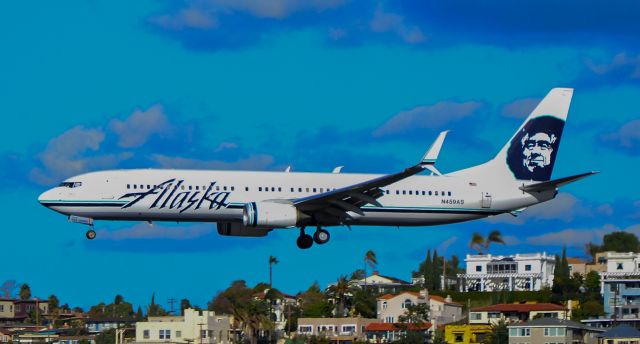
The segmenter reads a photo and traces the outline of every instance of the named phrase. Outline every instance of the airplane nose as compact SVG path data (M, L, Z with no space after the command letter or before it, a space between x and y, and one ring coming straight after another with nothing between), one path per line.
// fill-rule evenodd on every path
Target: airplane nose
M38 200L38 202L42 205L46 207L47 207L49 206L45 203L51 199L50 194L51 196L51 190L47 190L39 195Z

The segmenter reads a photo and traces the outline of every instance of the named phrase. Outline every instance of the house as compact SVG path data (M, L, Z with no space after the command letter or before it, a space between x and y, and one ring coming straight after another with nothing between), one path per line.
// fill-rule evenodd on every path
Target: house
M58 338L51 343L55 344L75 344L84 343L95 344L95 336L93 335L81 335L71 336L65 335L61 335L57 337Z
M345 318L298 318L297 336L322 336L327 338L331 341L352 341L365 339L365 329L368 325L377 321L376 319L371 319L359 317L349 317Z
M469 324L497 324L500 320L512 323L525 322L536 317L566 319L570 319L570 311L563 306L549 303L523 303L519 304L499 304L475 308L470 311L469 316Z
M218 315L211 311L200 311L190 308L184 310L184 316L152 316L146 321L136 323L136 343L155 343L160 342L183 343L206 343L208 344L219 343L225 344L233 342L230 336L232 319L226 315Z
M575 273L579 273L579 274L584 276L588 271L587 270L587 262L583 260L578 258L568 257L567 260L569 267L570 275L572 275Z
M440 296L434 295L430 295L429 298L430 312L429 317L431 322L438 325L449 324L447 323L455 322L462 319L462 304L457 303L452 300L450 296L444 298Z
M397 341L403 338L407 332L418 332L428 338L431 336L430 330L432 327L431 323L412 324L382 323L371 323L365 327L366 340L371 343L389 343Z
M423 290L419 292L405 291L395 295L391 294L387 294L380 296L377 300L377 319L385 323L396 323L400 321L400 317L406 313L408 306L426 303L429 309L429 322L436 323L439 325L456 321L462 318L462 305L452 301L450 297L444 298L440 296L429 295L427 290Z
M39 317L48 314L48 302L36 298L25 300L9 298L0 298L0 323L18 323L22 322L30 316L33 315L40 321ZM39 312L33 312L37 308Z
M506 256L482 255L466 255L466 273L458 274L460 291L510 291L533 290L538 291L545 287L550 287L553 283L553 275L555 264L555 257L542 252L530 254L518 254Z
M12 335L11 331L10 331L3 329L0 328L0 343L7 343L11 341L12 341Z
M456 343L467 344L478 344L483 343L487 334L492 332L492 325L486 324L460 324L456 325L448 324L444 328L444 334L446 343L452 344Z
M90 334L95 334L111 329L115 329L125 327L132 327L136 323L136 319L127 317L126 318L120 317L94 317L92 318L87 318L85 322L85 327Z
M636 344L640 343L640 332L635 328L625 325L620 325L603 333L598 336L598 344Z
M275 289L271 289L275 294L272 298L270 305L271 315L275 325L275 330L279 332L290 331L286 328L287 324L287 315L291 308L297 304L297 300L295 296L286 294ZM263 300L268 297L269 289L265 289L264 291L254 294L253 298Z
M366 286L368 288L373 288L377 290L377 292L381 294L386 293L397 293L408 288L413 287L411 283L394 277L381 275L375 270L372 275L365 277L367 278L351 280L350 283L359 287L362 288Z
M610 279L601 279L601 292L603 296L604 306L604 311L610 318L625 319L636 319L640 320L640 278L626 279Z
M509 344L516 344L525 342L530 343L545 343L568 344L597 344L597 335L603 332L602 330L588 327L582 324L567 320L555 318L539 318L522 323L513 324L508 326L509 332Z

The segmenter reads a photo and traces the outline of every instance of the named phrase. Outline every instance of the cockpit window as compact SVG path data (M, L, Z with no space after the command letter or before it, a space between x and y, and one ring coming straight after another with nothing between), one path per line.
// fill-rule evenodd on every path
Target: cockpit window
M82 186L82 182L63 182L58 185L60 187L74 188Z

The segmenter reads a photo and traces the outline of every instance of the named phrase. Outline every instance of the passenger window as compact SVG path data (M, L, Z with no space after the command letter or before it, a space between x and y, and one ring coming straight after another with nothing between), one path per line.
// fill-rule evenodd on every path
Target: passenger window
M445 196L445 192L443 190L441 193L442 196Z
M406 195L406 190L403 190L402 193L404 195Z
M234 191L236 189L234 188L236 187L232 186L230 187L231 191Z
M448 195L449 196L451 196L451 192L449 190Z
M399 195L399 190L396 190L396 195Z
M227 186L223 186L223 191L227 191Z
M389 193L389 190L385 190L385 192L388 196Z
M137 185L135 183L133 186L134 189L137 189Z
M127 189L130 189L130 184L127 184L126 188L127 186Z
M192 190L192 186L190 184L188 188L190 190Z
M435 196L438 196L438 191L435 191Z
M140 185L140 189L144 189L144 185Z
M309 192L309 188L306 188L306 192Z
M323 191L323 188L320 188L320 193L324 192Z
M197 190L199 190L199 186L196 185L195 188Z
M302 192L302 188L298 188L298 192Z
M262 187L260 187L257 189L261 192L262 191Z
M313 192L316 193L317 191L317 189L315 188L313 188Z
M282 192L282 188L280 187L278 187L278 192Z
M271 191L274 192L275 192L275 187L271 187Z
M412 195L412 190L409 190L409 195Z
M422 195L424 196L425 195L425 191L422 191Z
M245 187L245 191L249 191L249 187Z
M431 196L432 196L432 191L428 191L428 195Z
M219 191L220 190L220 186L216 186L216 191Z

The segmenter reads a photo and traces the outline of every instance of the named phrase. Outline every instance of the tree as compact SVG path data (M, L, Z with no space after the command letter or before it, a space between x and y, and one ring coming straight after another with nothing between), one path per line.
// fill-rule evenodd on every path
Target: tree
M429 290L439 290L441 284L440 277L442 273L442 261L444 257L439 258L437 251L438 250L434 250L433 259L431 266L432 267L431 272L431 286L428 287Z
M147 316L164 316L168 314L168 312L160 305L155 303L155 293L153 293L152 296L151 301L147 308Z
M602 251L602 246L595 244L591 242L588 242L585 246L585 252L591 259L591 263L596 263L596 255L597 253Z
M505 344L509 343L509 335L507 326L505 322L502 320L492 327L492 330L485 337L483 344Z
M470 243L470 247L476 249L478 252L478 254L482 254L486 250L487 252L491 243L500 243L504 245L506 244L503 239L501 233L497 230L492 230L489 234L485 239L481 234L476 232L472 234L472 237Z
M349 278L349 280L358 280L365 279L366 277L365 271L362 269L358 269L354 271Z
M54 295L50 295L48 299L48 309L50 313L55 311L59 309L59 299Z
M14 295L15 291L18 287L17 282L14 280L6 280L0 287L0 296L4 297L5 298L12 298Z
M191 305L189 300L185 298L180 301L180 314L183 315L184 315L184 313L185 309L192 308L192 305Z
M142 310L141 306L139 306L136 312L135 317L136 321L142 321L144 319Z
M375 295L371 293L364 289L356 288L353 294L352 306L355 314L361 316L365 318L376 318L376 305L377 301Z
M31 297L31 291L29 285L25 283L26 284L22 284L20 288L19 296L21 300L29 300Z
M412 304L406 307L405 313L398 318L399 322L403 324L416 324L420 325L423 324L429 320L429 303L419 303L417 304Z
M446 344L444 333L442 330L436 330L434 333L434 338L433 336L432 344Z
M371 269L375 270L376 267L378 263L375 252L373 250L369 250L365 253L364 260L364 264L365 284L365 289L367 285L367 267L368 265Z
M95 338L95 344L111 344L115 343L115 339L116 331L115 329L108 329L108 330L100 332Z
M122 304L120 303L124 302L124 298L123 296L118 294L118 295L115 296L114 300L114 304L117 305Z
M308 289L308 290L301 294L299 298L301 305L301 317L309 317L318 318L331 316L333 306L328 301L322 292L317 282L314 282Z
M272 267L274 264L278 264L279 262L276 257L272 256L270 256L269 259L269 287L272 287Z
M637 236L633 233L621 231L617 231L604 235L603 240L602 250L605 251L628 252L638 252L640 249L640 243Z
M340 317L345 316L345 309L347 306L348 298L351 294L352 288L347 279L346 276L340 276L336 284L329 286L328 294L336 301L336 309L335 316Z
M433 268L433 262L431 257L431 253L430 249L428 249L424 264L423 272L424 280L424 288L429 289L431 289L433 285L433 276L432 272Z

